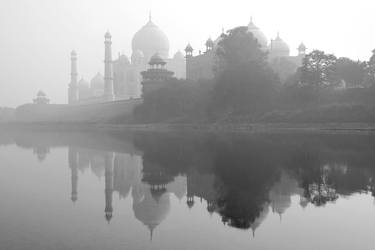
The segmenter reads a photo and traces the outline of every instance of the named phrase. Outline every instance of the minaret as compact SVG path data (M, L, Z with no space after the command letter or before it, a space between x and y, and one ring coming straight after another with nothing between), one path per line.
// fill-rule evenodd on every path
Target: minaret
M74 148L69 147L68 156L69 166L71 170L71 198L72 202L76 202L78 198L78 193L77 189L78 183L78 151Z
M105 35L105 58L104 62L105 66L104 73L104 79L105 83L104 92L104 97L106 101L113 101L114 97L113 94L113 75L112 62L112 58L111 43L112 45L111 39L111 35L108 30Z
M68 96L68 102L69 104L73 104L77 102L78 100L78 84L77 61L77 53L73 50L71 53L71 80L69 85Z
M303 42L299 45L298 50L298 56L300 56L304 57L306 55L306 51L307 49Z
M189 42L185 49L186 57L186 79L189 80L193 78L192 74L191 69L193 54L193 48Z
M113 209L112 204L113 185L114 155L113 153L108 152L105 156L105 217L108 223L109 223L112 218Z

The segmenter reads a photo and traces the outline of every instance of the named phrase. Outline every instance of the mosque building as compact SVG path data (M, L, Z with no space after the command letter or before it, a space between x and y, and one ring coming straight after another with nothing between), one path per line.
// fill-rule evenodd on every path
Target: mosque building
M96 74L89 83L85 79L78 80L78 74L77 65L78 57L76 52L72 50L71 57L71 81L69 85L68 98L69 104L84 104L133 99L140 98L142 94L142 88L141 84L142 78L141 72L146 71L149 67L149 63L152 57L156 54L168 65L168 68L174 77L179 78L186 78L186 62L183 54L180 50L170 58L170 44L167 35L152 21L151 14L148 21L139 31L134 34L132 41L132 53L130 58L124 54L119 53L117 59L112 59L111 44L111 35L108 31L105 35L105 65L104 76L100 73Z
M264 51L268 53L268 59L270 64L283 81L285 79L287 74L294 73L297 68L302 65L302 60L306 53L306 47L302 42L298 48L298 54L295 56L291 56L289 45L282 39L278 33L275 39L268 40L264 33L255 25L252 18L247 26L248 32L252 34L259 44L260 48ZM215 62L214 58L216 50L218 47L220 42L225 35L223 30L221 35L214 41L210 38L205 43L206 50L203 52L199 51L198 55L193 54L194 50L190 43L185 47L186 59L186 79L194 81L212 79L214 75L213 71ZM288 64L287 70L279 64Z

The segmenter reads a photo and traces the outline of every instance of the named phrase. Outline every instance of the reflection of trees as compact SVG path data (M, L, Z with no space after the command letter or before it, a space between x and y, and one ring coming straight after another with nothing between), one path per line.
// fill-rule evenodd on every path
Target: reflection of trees
M317 206L320 206L326 204L327 202L331 202L336 200L338 197L338 193L337 195L335 187L330 177L330 169L327 167L319 167L318 169L320 172L318 179L314 182L310 183L304 193L305 197L306 198L312 203Z
M89 168L94 174L105 177L106 211L109 219L112 213L112 193L117 192L124 198L131 192L135 203L140 203L147 197L148 202L157 204L169 196L168 192L173 192L181 199L186 192L190 198L189 203L195 198L201 199L207 203L207 211L219 214L228 225L240 228L257 228L267 215L271 204L276 212L284 212L289 206L291 201L290 196L294 194L301 194L301 206L309 204L319 206L335 201L340 195L348 196L356 192L371 192L375 195L375 141L372 135L361 136L355 135L247 135L224 135L220 136L175 134L133 134L135 148L129 143L129 139L117 135L115 139L98 134L94 136L81 134L77 136L57 136L51 133L42 135L25 136L17 135L19 144L31 149L42 145L52 149L57 145L70 145L69 156L69 167L71 168L72 200L76 200L78 196L78 172ZM142 152L142 156L131 157L130 152ZM107 152L124 152L110 157ZM174 186L176 178L180 180L178 185ZM289 177L283 179L283 173ZM147 210L151 215L154 210ZM93 137L101 138L93 141Z
M255 221L264 211L268 206L269 199L268 193L273 183L277 178L279 171L275 168L276 164L272 164L272 159L268 157L271 151L265 150L266 144L264 142L243 140L239 139L234 142L221 142L221 145L217 147L214 166L215 173L217 177L216 188L218 194L217 203L217 211L222 217L223 222L227 223L231 226L245 229L250 228Z
M170 134L166 135L159 134L155 135L136 135L136 144L144 153L145 166L150 165L156 166L160 173L159 177L168 176L172 178L179 174L187 175L187 205L191 207L194 203L194 197L203 198L207 203L207 211L219 213L224 222L231 226L241 228L256 228L255 224L260 224L260 218L265 214L272 199L275 211L282 213L289 207L291 195L296 194L302 195L300 203L304 208L308 203L318 206L337 200L340 195L349 195L360 190L375 190L370 172L363 170L369 168L374 159L371 140L351 136L281 135L256 135L247 137L233 136L214 137L206 136L202 137L174 135ZM212 180L208 181L204 176L212 176ZM280 203L281 208L276 208L275 203ZM288 178L284 177L279 173L286 173Z

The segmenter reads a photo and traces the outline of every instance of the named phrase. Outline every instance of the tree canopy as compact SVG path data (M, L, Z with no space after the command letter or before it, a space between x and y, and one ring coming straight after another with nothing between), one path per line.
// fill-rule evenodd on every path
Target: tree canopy
M267 54L261 50L260 46L252 34L248 32L247 27L238 27L228 32L219 43L219 47L216 52L217 56L218 67L216 72L215 81L216 82L213 93L213 102L214 108L218 113L233 114L241 114L254 115L269 108L274 96L274 86L277 79L276 75L269 66L267 62Z
M337 59L334 55L330 54L326 54L324 51L315 50L308 54L304 57L301 69L301 83L307 85L318 87L330 85L335 76L336 71L335 70L336 63Z

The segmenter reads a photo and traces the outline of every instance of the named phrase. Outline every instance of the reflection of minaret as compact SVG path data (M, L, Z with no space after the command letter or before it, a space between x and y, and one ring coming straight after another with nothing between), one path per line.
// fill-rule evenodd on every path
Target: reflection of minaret
M78 198L77 185L78 187L78 153L77 149L69 147L68 156L69 166L71 170L71 198L72 202L76 202Z
M194 204L194 194L193 189L194 183L192 183L193 178L192 180L191 175L192 174L187 174L187 182L186 180L187 184L187 202L186 202L189 208L192 208Z
M113 153L112 153L107 152L105 156L105 217L108 222L109 223L112 217L113 210L112 205L113 184L113 167L114 157Z

